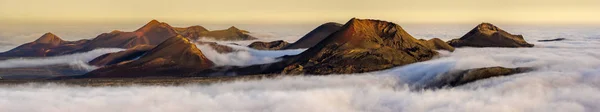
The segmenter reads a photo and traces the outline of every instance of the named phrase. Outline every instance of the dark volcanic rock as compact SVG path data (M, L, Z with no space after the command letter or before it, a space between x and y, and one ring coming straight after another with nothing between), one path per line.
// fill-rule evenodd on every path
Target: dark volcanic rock
M199 45L207 45L211 47L219 53L229 53L234 51L234 49L228 46L222 45L215 42L207 42L201 41L197 41L195 42Z
M248 34L250 32L243 30L241 30L233 26L225 30L218 30L206 32L203 32L199 34L199 37L203 37L212 38L216 40L251 40L258 39Z
M168 39L154 48L138 59L130 62L124 63L103 67L88 73L78 78L96 78L119 77L136 77L159 76L185 76L191 73L213 67L214 63L206 58L202 52L188 39L180 35L178 35Z
M284 49L295 49L308 48L312 47L324 39L328 36L342 28L343 24L336 23L332 22L328 23L326 23L321 25L310 32L295 42L283 48Z
M485 68L478 68L461 71L455 72L450 72L439 76L443 76L441 77L437 77L431 84L427 85L426 84L426 88L438 88L448 86L452 87L457 86L463 85L469 83L493 77L506 76L521 73L528 72L534 70L533 68L527 67L510 68L498 67L487 67Z
M108 53L100 56L88 62L90 65L99 66L103 66L116 64L132 60L137 58L146 53L146 52L151 50L155 46L147 45L139 45L132 48L128 49L124 51L116 52L112 53Z
M400 26L390 22L375 20L363 20L353 18L338 31L330 35L318 44L295 57L292 63L284 69L282 73L289 74L336 74L359 73L381 70L427 60L431 59L438 54L435 50L429 48L420 41L414 38L400 27Z
M88 41L89 40L71 41L65 41L63 40L59 37L51 33L46 33L35 41L21 45L17 47L6 52L0 53L0 57L6 58L19 57L40 57L60 55L70 51L82 48L81 46L87 43Z
M456 49L445 42L438 38L434 38L429 40L420 39L421 42L425 44L428 48L432 49L441 50L446 50L452 52Z
M43 66L31 67L9 68L0 68L0 77L2 77L2 79L43 79L55 77L66 76L71 76L84 74L89 71L84 68L80 68L80 67L63 64L59 65L51 65Z
M282 40L279 40L270 42L265 42L257 41L259 42L254 42L247 46L248 47L259 50L279 50L288 45L289 45L289 43Z
M448 44L455 47L463 47L467 46L472 47L532 47L535 45L527 43L524 39L522 35L513 35L489 23L482 23L459 39L455 39L448 41Z
M555 39L542 40L538 40L538 42L545 42L558 41L562 41L567 39L565 38L557 38Z

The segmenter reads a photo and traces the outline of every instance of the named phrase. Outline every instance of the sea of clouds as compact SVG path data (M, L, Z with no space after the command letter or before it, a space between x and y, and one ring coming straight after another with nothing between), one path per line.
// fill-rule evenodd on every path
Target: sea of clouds
M536 44L535 48L459 48L453 53L442 51L440 57L436 59L381 71L357 74L322 76L297 76L245 81L226 82L205 85L191 84L180 86L128 86L106 87L84 87L71 85L36 83L17 85L0 85L0 110L8 112L47 112L82 111L91 112L122 111L159 112L195 112L199 111L222 112L240 111L245 112L266 111L303 112L307 111L326 112L423 112L431 111L438 112L559 112L600 112L600 51L600 29L584 27L568 28L544 27L505 27L507 31L525 35L528 42ZM510 76L490 78L454 88L426 89L420 88L433 82L445 72L492 66L517 67L535 67L535 71ZM219 65L245 65L267 63L277 61L276 57L300 53L304 49L284 51L260 51L232 45L238 52L220 54L206 46L198 45L205 55ZM474 26L459 27L404 26L407 31L417 38L432 38L437 37L447 40L460 37ZM536 39L567 38L565 41L541 43ZM231 42L222 42L226 45Z
M97 67L89 65L87 63L95 58L104 54L109 53L121 51L125 50L124 49L116 48L103 48L101 49L96 49L91 51L66 55L49 57L29 58L17 58L5 60L0 60L0 68L16 68L33 67L53 65L68 65L72 66L76 68L82 68L90 71L97 68Z

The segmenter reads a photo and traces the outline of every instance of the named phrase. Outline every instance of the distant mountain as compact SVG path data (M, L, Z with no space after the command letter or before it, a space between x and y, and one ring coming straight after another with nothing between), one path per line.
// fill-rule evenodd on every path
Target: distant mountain
M80 77L94 78L119 77L136 77L159 76L184 76L195 71L199 71L213 67L214 63L206 58L202 52L188 39L180 35L178 35L170 38L149 51L138 59L129 62L103 67L90 72Z
M343 24L336 23L333 22L327 23L321 25L314 29L310 32L295 42L281 49L295 49L308 48L312 47L324 39L331 34L337 31L342 28Z
M84 48L74 52L88 51L99 48L131 48L138 45L157 45L165 40L170 37L176 36L177 32L171 26L166 23L160 22L156 20L152 20L142 27L137 30L133 32L127 32L115 31L108 33L104 33L91 40Z
M438 38L434 38L429 40L419 39L423 43L428 47L431 49L442 50L446 50L452 52L456 49L455 48L449 45L449 44Z
M205 32L200 32L202 33L198 34L198 37L188 37L193 39L196 38L196 39L201 37L210 38L217 40L251 40L258 39L248 34L249 32L245 30L241 30L233 26L231 26L231 27L225 30L217 30Z
M447 42L449 44L455 47L532 47L535 45L527 43L524 39L522 35L514 35L507 32L489 23L482 23L476 27L462 37L458 39L454 39Z
M146 45L155 46L161 43L170 37L173 37L179 34L191 39L195 40L201 37L214 38L217 40L244 40L257 39L247 34L249 31L241 30L235 27L232 27L226 30L209 31L205 28L201 26L192 26L184 28L175 28L166 23L155 20L152 20L134 32L125 32L116 30L109 33L103 33L90 40L85 39L77 41L65 41L51 33L46 33L38 39L32 42L24 44L11 50L0 54L0 59L6 59L18 57L40 57L53 56L76 53L85 52L100 48L123 48L125 49L132 48L139 45ZM210 46L224 48L224 47L212 45Z
M8 58L15 57L38 57L51 56L63 54L69 51L80 49L82 45L88 42L88 40L72 41L65 41L63 40L59 37L54 34L49 32L43 35L35 41L24 44L10 50L6 52L0 53L0 57Z
M195 40L199 39L202 35L202 33L209 32L209 30L201 26L197 25L196 26L192 26L185 28L175 28L175 31L181 35L185 37L192 39L190 40Z
M59 37L54 34L53 34L49 32L50 33L46 33L36 40L35 39L34 43L44 44L48 44L54 46L56 46L61 45L59 44L66 42Z
M247 46L247 47L259 50L279 50L288 45L289 45L289 43L282 40L276 40L278 41L267 42L257 41L259 42L254 42Z

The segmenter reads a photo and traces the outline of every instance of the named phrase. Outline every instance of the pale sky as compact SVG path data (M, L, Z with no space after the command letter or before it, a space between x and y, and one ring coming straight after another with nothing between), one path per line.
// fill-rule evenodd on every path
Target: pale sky
M520 24L524 23L559 24L600 24L600 0L0 0L0 22L9 23L39 23L116 22L148 21L154 19L164 21L185 23L183 22L225 24L296 23L321 23L330 21L339 22L344 22L353 17L379 19L396 22L407 23L476 23L480 22L513 23Z

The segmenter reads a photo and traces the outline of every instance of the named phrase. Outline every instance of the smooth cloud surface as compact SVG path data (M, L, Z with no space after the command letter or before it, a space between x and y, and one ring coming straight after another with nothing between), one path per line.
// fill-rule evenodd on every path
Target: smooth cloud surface
M72 54L67 55L50 57L30 58L20 58L5 60L0 61L0 68L12 68L31 67L42 66L51 65L68 64L74 66L76 66L90 70L92 70L96 68L87 64L87 63L95 58L104 54L109 53L116 52L124 50L125 49L113 48L104 48L100 49L96 49L88 52Z

